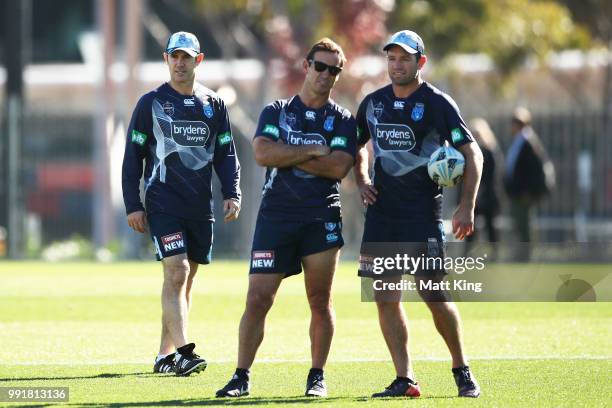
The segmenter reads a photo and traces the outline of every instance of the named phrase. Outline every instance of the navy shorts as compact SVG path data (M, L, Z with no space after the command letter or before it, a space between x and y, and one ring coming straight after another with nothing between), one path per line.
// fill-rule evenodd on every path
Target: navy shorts
M344 243L341 231L341 222L334 222L312 221L308 222L269 220L259 216L257 220L252 246L250 266L250 274L263 273L283 273L285 277L298 274L302 271L301 262L302 257L321 252L336 247L342 247Z
M186 253L189 260L201 264L209 264L211 260L211 254L213 238L213 222L208 220L189 220L162 213L154 213L147 216L150 232L155 246L156 256L157 260L180 254Z
M429 259L429 263L422 261L414 270L406 269L391 271L386 269L384 273L391 275L404 274L408 273L418 275L445 274L444 263L446 240L442 221L421 222L403 221L369 211L366 218L360 252L360 263L358 275L364 277L374 277L378 275L372 271L374 258L385 258L394 257L399 254L414 258ZM405 263L409 265L416 265L413 263Z

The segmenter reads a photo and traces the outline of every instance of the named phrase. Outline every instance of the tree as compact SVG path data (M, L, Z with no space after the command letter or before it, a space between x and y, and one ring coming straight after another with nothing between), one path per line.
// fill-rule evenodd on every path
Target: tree
M573 22L571 14L567 8L557 2L549 1L514 0L462 0L450 2L442 0L416 1L410 0L399 0L395 11L391 16L390 26L397 30L410 27L421 34L430 53L441 59L453 53L484 53L491 57L496 68L505 78L523 64L528 57L533 56L543 59L552 51L567 48L576 48L585 47L589 42L589 34Z

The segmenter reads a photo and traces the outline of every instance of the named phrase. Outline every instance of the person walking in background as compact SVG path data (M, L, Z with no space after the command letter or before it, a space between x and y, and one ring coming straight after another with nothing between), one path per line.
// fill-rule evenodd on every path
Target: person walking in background
M515 233L519 240L519 246L516 260L523 261L529 261L531 249L526 243L530 243L533 237L532 222L535 205L548 195L554 187L555 181L554 168L540 139L532 127L532 117L530 111L523 107L517 107L513 113L511 121L511 128L513 140L506 156L504 179L505 190L510 200L512 221Z
M499 185L500 177L498 177L500 164L503 160L503 156L499 148L497 140L487 121L482 118L474 118L468 123L473 136L480 148L483 156L483 167L481 179L476 199L475 212L475 217L482 217L487 237L487 241L491 243L497 243L499 239L498 232L495 224L495 220L500 211ZM477 237L479 230L475 228L474 233L466 238L466 253L469 249ZM492 251L496 251L495 246Z
M211 90L195 82L195 70L203 59L198 40L192 33L178 32L171 35L163 56L170 73L170 81L141 97L134 110L128 130L122 173L123 196L126 209L128 226L143 234L148 223L158 258L162 263L164 278L162 292L162 329L160 350L153 367L155 373L174 372L178 375L186 375L203 370L207 362L194 353L195 344L187 341L187 327L193 281L199 265L210 263L213 238L212 177L213 169L220 180L224 202L225 221L233 221L239 216L241 195L239 184L240 168L234 145L227 109L222 99ZM141 202L139 185L143 175L143 159L144 172L145 206Z

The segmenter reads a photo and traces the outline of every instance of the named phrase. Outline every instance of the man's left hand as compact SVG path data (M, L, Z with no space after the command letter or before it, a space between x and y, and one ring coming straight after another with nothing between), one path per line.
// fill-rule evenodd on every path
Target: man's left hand
M453 216L452 221L452 231L456 239L461 240L468 236L472 234L474 230L474 212L473 208L468 208L460 205L456 210Z
M225 199L224 202L224 221L226 222L233 221L237 219L240 211L240 202L236 200L232 199Z

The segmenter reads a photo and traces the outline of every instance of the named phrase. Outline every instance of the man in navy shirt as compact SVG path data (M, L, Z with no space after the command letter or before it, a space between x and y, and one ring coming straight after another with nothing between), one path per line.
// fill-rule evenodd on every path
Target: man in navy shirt
M367 208L362 244L359 275L372 278L370 244L396 242L416 244L417 248L410 256L419 256L422 247L429 256L443 256L445 239L441 219L442 190L428 177L427 164L430 155L446 141L461 151L466 160L461 201L452 219L453 232L459 240L473 232L475 199L482 167L482 155L460 115L456 104L450 97L423 80L420 73L427 60L422 39L414 32L406 30L394 34L385 47L391 84L367 95L360 105L357 116L359 139L359 146L354 170L361 197ZM382 392L374 394L373 397L409 396L418 397L421 391L414 379L408 348L408 334L406 317L397 292L394 296L376 296L381 329L389 349L398 377ZM479 395L479 387L471 374L463 353L459 312L454 304L438 298L424 296L438 330L446 342L452 356L453 372L460 396L475 397ZM420 270L416 272L417 278L442 279L445 270ZM368 169L368 152L365 145L370 140L374 155L373 176L371 180Z
M254 360L256 352L263 339L265 318L272 305L276 293L283 278L300 273L303 266L306 291L311 311L310 333L312 358L312 367L308 375L305 396L327 396L327 391L323 376L323 369L330 349L335 319L331 301L331 286L342 244L339 188L340 181L353 167L356 147L356 123L350 112L330 99L330 93L346 61L342 49L327 37L314 45L302 62L305 79L300 93L289 99L276 101L266 106L261 114L253 142L255 158L258 164L267 168L262 200L253 240L246 308L240 324L237 370L228 384L217 392L217 397L237 397L249 394L249 370Z
M160 350L154 365L154 373L174 372L178 375L188 375L205 369L206 361L194 353L195 344L187 342L187 325L193 280L199 265L210 263L213 232L212 186L211 182L213 167L221 183L224 205L225 222L235 220L240 210L239 163L236 154L226 107L220 97L209 89L195 82L195 68L204 60L198 40L192 33L178 32L170 36L163 58L169 69L170 81L141 97L135 109L128 129L122 176L123 193L129 227L143 234L148 223L158 259L162 261L164 277L162 293L162 330ZM145 205L140 201L139 184L144 175Z

